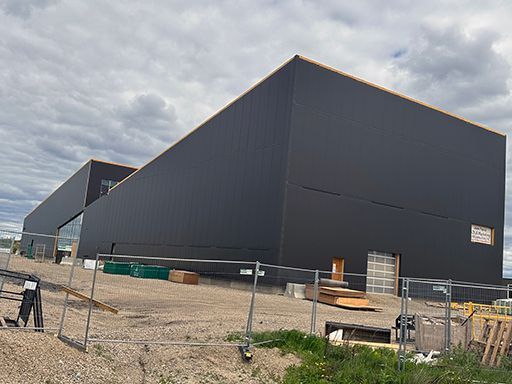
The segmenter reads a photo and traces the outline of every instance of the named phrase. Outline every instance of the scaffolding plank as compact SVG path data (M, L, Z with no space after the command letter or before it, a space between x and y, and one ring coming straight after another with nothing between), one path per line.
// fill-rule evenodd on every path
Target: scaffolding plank
M90 297L79 292L69 287L65 286L61 286L60 289L65 292L74 296L84 301L90 302L91 298ZM95 299L92 299L92 303L97 307L103 310L111 312L115 314L116 314L120 311L119 310L107 304Z

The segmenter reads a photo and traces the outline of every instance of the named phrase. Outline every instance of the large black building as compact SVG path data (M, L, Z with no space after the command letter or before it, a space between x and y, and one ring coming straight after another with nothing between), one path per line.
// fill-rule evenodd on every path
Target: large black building
M92 258L96 252L191 258L254 260L284 265L368 274L366 289L376 292L392 292L397 288L396 276L443 278L499 284L502 274L505 172L505 136L487 128L302 57L296 56L210 118L187 136L113 188L108 196L85 207L79 254Z
M25 217L23 225L23 235L21 241L21 250L25 253L32 253L36 247L48 257L52 257L59 253L65 256L71 253L73 246L73 239L78 239L80 235L82 216L84 209L103 195L107 195L112 187L137 169L132 167L91 159L85 164ZM40 236L39 234L53 235L62 237L57 241L51 237Z

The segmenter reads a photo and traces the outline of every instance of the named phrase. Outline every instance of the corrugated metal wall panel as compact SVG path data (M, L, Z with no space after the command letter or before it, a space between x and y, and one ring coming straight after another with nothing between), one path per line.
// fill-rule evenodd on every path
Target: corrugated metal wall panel
M109 243L116 242L118 252L125 251L131 253L196 256L200 254L221 257L223 247L240 248L229 253L247 260L255 260L255 255L268 259L270 254L277 254L279 245L282 205L293 78L294 63L290 63L260 84L184 139L112 190L101 205L91 204L84 212L84 229L79 253L92 256L97 243L106 251Z
M298 61L292 112L288 188L282 251L284 264L328 269L333 257L345 257L345 271L365 273L368 249L402 254L400 274L407 276L450 278L472 281L495 282L501 279L503 238L505 138L463 121L304 61ZM495 227L496 243L491 247L470 243L470 226L472 222Z

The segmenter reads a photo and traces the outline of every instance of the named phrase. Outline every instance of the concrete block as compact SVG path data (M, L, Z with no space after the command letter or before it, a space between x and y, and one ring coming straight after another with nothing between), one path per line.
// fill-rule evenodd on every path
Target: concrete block
M307 298L306 297L306 284L287 283L285 292L285 296L292 298L303 299Z

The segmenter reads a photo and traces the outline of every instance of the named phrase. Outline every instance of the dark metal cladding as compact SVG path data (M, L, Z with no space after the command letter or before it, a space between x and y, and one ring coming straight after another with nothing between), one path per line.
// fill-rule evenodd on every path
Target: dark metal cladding
M94 257L97 251L110 252L113 248L116 254L199 258L274 261L278 252L280 237L282 202L283 197L294 67L292 63L282 68L207 121L190 134L114 188L108 196L91 204L84 213L79 255Z
M292 112L284 226L280 263L313 268L330 269L333 257L345 258L345 272L366 273L368 249L400 254L400 276L446 278L478 282L499 283L502 275L505 172L505 137L495 133L304 60L297 60L294 101ZM495 244L491 246L471 243L471 223L495 228Z
M93 257L98 251L137 255L260 261L284 265L331 270L332 258L344 258L345 272L367 273L368 250L400 255L400 276L452 279L499 284L502 274L505 177L505 137L477 125L322 66L297 56L179 142L119 184L106 196L85 207L79 252L80 256ZM494 229L494 246L471 243L471 224L483 225Z
M85 206L87 206L99 198L100 187L102 179L119 182L123 180L128 176L134 172L136 168L126 166L97 160L91 160L91 169L88 182Z
M72 219L83 210L91 162L89 161L67 180L25 217L23 225L23 231L33 233L49 235L56 235L58 227ZM39 236L23 235L21 241L21 249L27 249L28 244L45 244L46 256L51 255L54 247L54 239Z
M33 233L49 235L56 235L57 229L79 215L85 207L100 197L100 186L102 178L119 182L134 172L135 168L94 160L90 160L34 209L24 220L23 231ZM26 249L28 244L45 244L46 256L50 256L54 248L54 238L32 235L23 235L21 244L22 249Z

